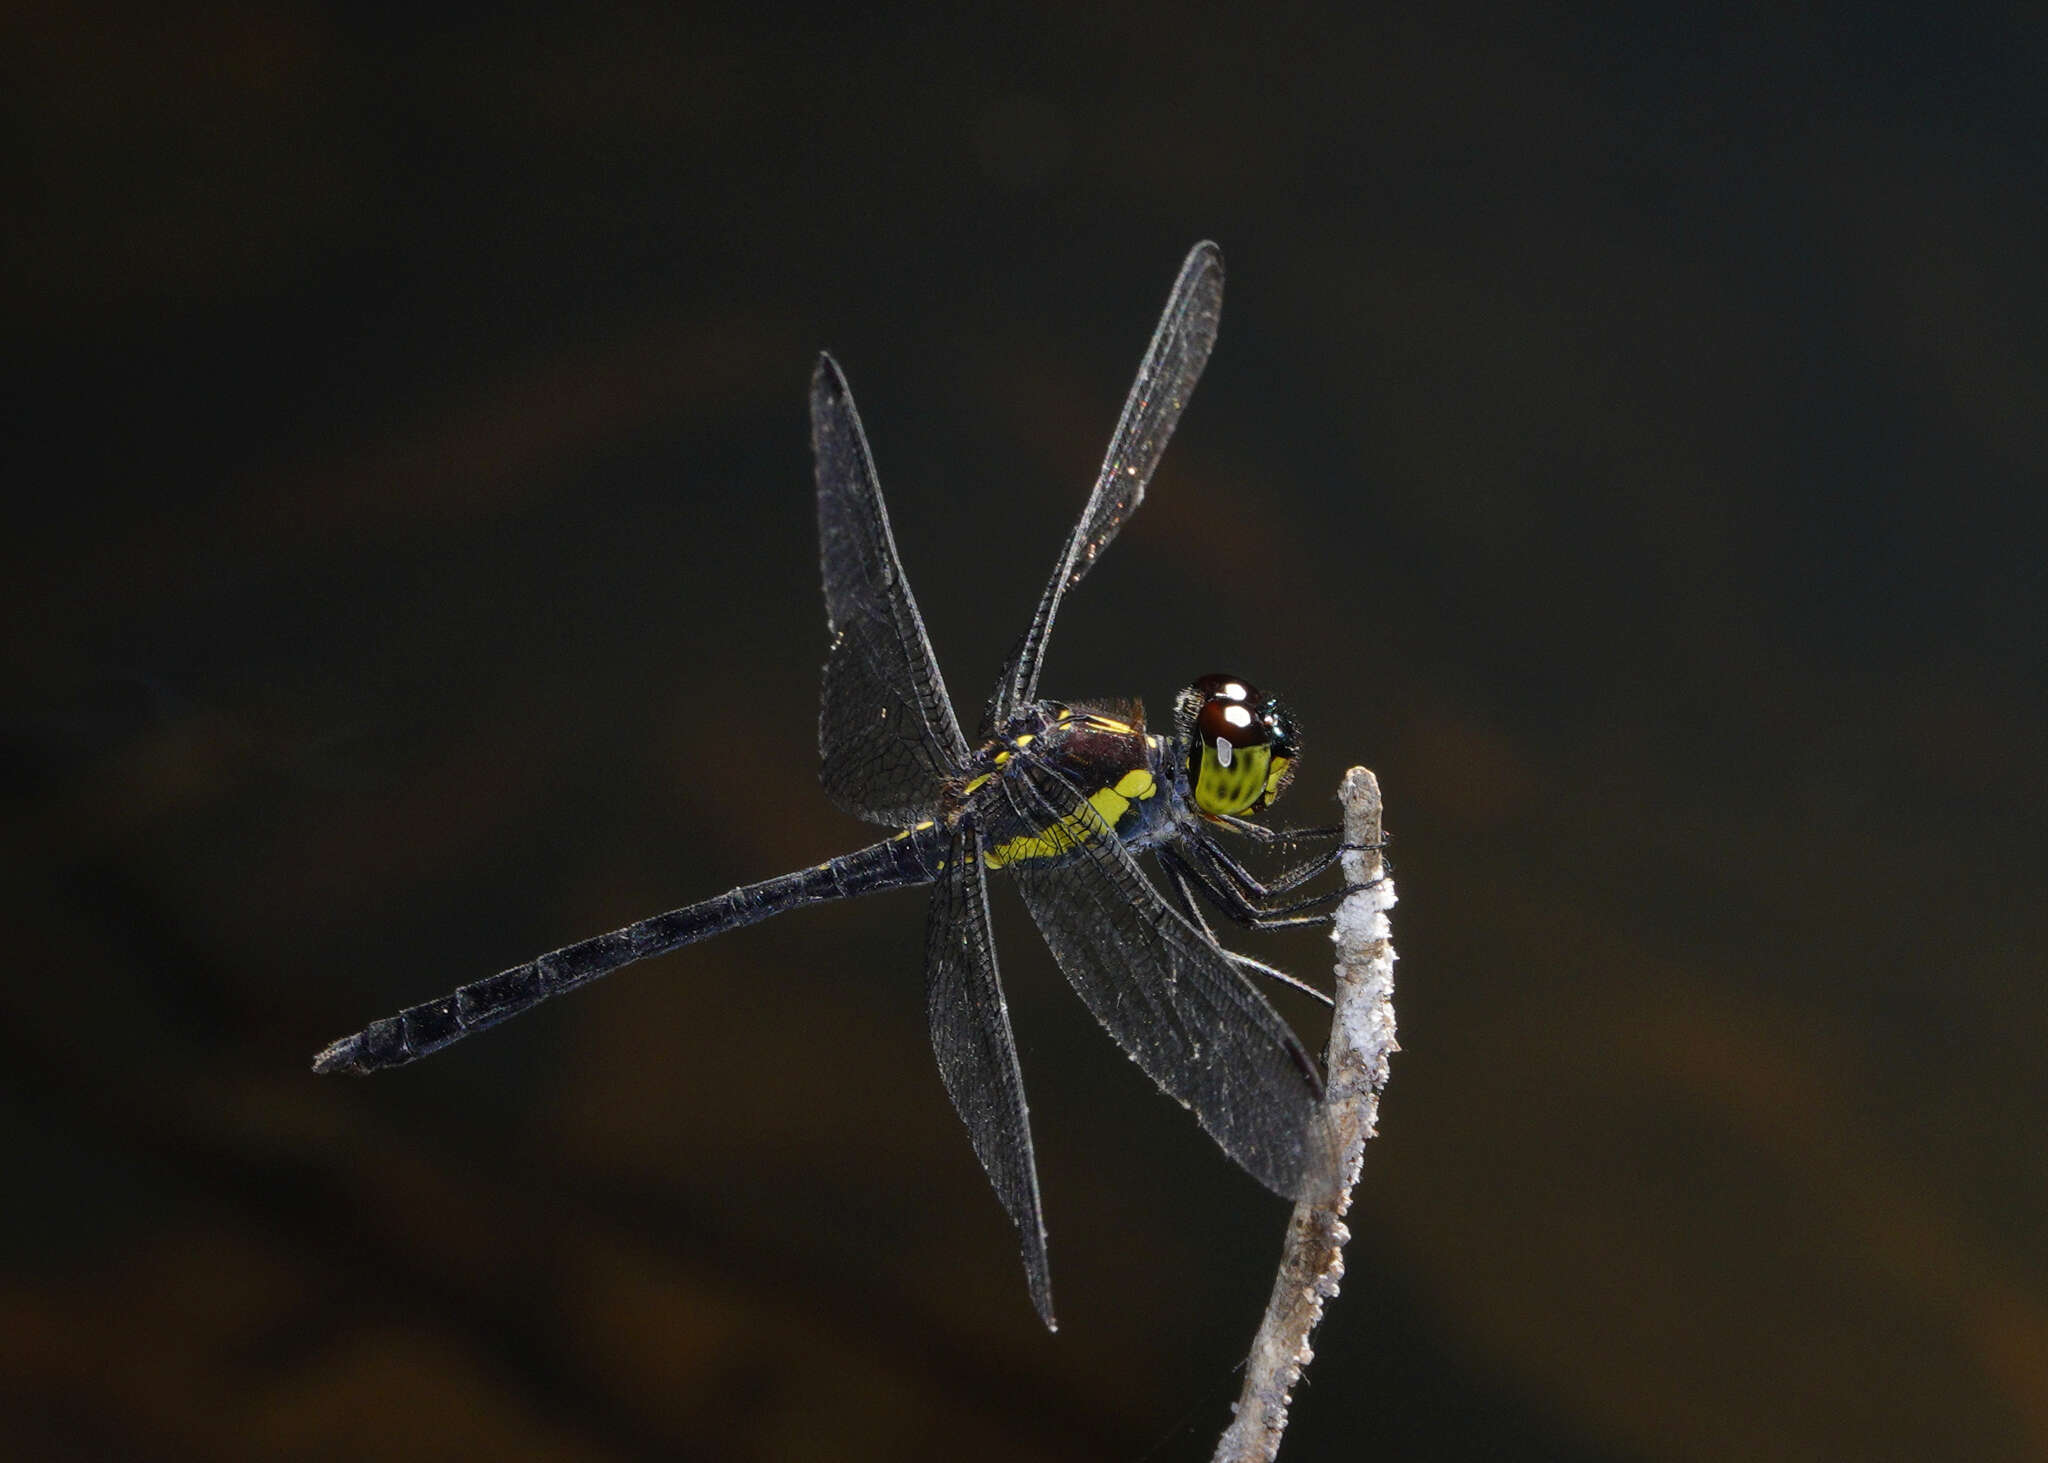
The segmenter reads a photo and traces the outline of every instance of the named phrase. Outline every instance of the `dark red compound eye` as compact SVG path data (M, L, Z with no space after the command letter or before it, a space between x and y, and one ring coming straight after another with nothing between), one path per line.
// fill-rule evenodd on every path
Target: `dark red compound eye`
M1259 691L1241 678L1221 673L1202 675L1192 683L1192 688L1207 704L1218 700L1239 704L1253 704L1261 699Z
M1265 745L1271 740L1271 730L1265 720L1257 715L1253 707L1241 701L1212 698L1205 702L1196 716L1196 733L1201 742L1217 749L1221 758L1225 745L1232 750Z

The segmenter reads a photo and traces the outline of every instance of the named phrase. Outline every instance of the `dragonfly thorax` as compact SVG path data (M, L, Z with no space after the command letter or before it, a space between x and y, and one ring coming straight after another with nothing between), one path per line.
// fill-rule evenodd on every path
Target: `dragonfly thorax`
M1175 716L1186 751L1188 787L1198 810L1208 817L1258 814L1279 797L1291 777L1298 754L1298 732L1291 714L1276 697L1269 697L1241 678L1221 673L1202 676L1179 694Z

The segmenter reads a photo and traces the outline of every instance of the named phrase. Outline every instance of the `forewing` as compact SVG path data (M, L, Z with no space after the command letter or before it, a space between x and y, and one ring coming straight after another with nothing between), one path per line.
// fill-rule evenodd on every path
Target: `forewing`
M812 382L811 408L824 591L832 643L824 671L820 724L821 782L837 805L866 820L901 827L931 815L945 785L967 760L966 746L896 549L869 449L845 378L829 355L821 355Z
M1168 905L1085 798L1057 773L1032 766L1005 780L1017 816L1038 825L1068 830L1066 858L1022 860L1012 864L1021 892L1062 970L1098 1020L1159 1087L1191 1110L1225 1153L1268 1188L1294 1199L1325 1198L1335 1181L1337 1149L1321 1105L1322 1085L1315 1063L1294 1033L1209 936Z
M995 955L979 836L970 826L954 835L947 867L934 888L927 931L927 991L930 1032L940 1074L999 1199L1018 1229L1027 1283L1034 1306L1049 1329L1054 1329L1047 1250L1024 1090Z
M1206 241L1195 246L1185 260L1131 388L1089 500L1073 530L1026 633L1016 646L984 713L983 732L988 736L1019 708L1034 700L1049 631L1064 592L1082 579L1139 503L1209 356L1215 338L1223 288L1223 265L1219 247Z

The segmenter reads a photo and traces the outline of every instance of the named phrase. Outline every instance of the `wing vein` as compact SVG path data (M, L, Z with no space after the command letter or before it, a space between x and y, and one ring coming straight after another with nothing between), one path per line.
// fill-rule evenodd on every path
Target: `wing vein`
M1051 627L1064 593L1084 577L1139 504L1213 348L1221 305L1224 269L1219 247L1208 241L1197 244L1186 257L1127 397L1090 497L1072 531L1025 634L1013 650L983 713L982 736L992 735L1015 711L1033 701Z

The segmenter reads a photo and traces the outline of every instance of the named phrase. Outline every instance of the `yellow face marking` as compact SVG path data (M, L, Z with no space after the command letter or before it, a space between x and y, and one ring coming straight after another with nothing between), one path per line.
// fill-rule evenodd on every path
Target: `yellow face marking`
M1269 802L1277 798L1288 775L1292 759L1278 756L1271 758L1271 770L1267 779L1265 790L1265 798Z
M1195 778L1194 793L1197 806L1202 812L1213 815L1240 814L1257 803L1284 769L1287 759L1279 759L1280 769L1271 771L1272 759L1269 746L1235 748L1229 767L1225 767L1217 758L1213 745L1204 742Z

